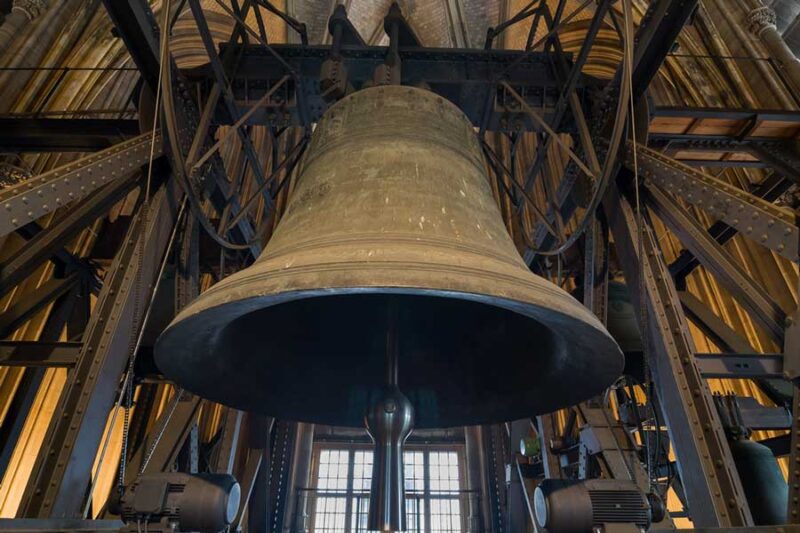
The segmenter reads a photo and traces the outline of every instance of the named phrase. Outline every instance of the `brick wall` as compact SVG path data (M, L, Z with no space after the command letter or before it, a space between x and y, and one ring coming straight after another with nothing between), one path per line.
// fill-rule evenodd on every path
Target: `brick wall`
M404 14L424 46L433 47L456 47L455 31L465 33L465 42L468 47L483 47L487 28L496 25L499 21L501 0L399 0L399 4ZM365 41L378 45L387 45L387 38L382 30L382 21L390 6L392 0L341 0L347 9L348 16ZM326 39L327 27L327 20L332 10L331 0L289 0L288 5L293 16L307 24L310 43L322 43ZM451 19L457 20L459 12L464 28L452 28L450 23Z

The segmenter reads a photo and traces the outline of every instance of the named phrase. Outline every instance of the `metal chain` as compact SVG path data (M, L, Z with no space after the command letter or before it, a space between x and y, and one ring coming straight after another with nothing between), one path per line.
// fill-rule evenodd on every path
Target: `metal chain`
M504 530L504 524L500 515L502 508L500 480L498 473L498 463L497 450L499 445L497 441L497 434L498 432L496 426L483 426L488 428L491 451L492 473L495 489L495 509L498 515L492 519L497 519L498 532L502 533Z
M280 492L284 482L284 470L287 466L287 463L290 459L289 454L290 424L283 423L284 431L284 436L282 439L283 447L279 464L279 470L277 473L277 485L275 495L275 503L273 519L273 526L277 526L277 522L279 518L280 502ZM272 469L270 469L269 483L268 486L271 486L272 478ZM287 493L287 499L289 496Z
M164 434L168 426L169 422L182 398L184 392L184 388L176 388L175 393L171 401L170 407L166 414L159 430L149 447L143 459L141 467L139 471L139 475L143 474L151 459L157 446Z
M133 304L132 317L134 324L131 330L128 349L129 358L125 377L123 381L120 399L123 404L123 423L122 442L118 472L118 484L117 489L120 495L124 493L126 468L129 441L130 411L133 400L134 378L134 369L137 349L140 336L140 328L143 328L144 316L140 317L141 311L141 302L143 289L142 282L142 273L144 265L144 250L146 242L149 208L149 198L146 196L139 215L140 233L140 241L138 246L137 263L137 273L133 295L134 299Z
M133 371L135 360L130 357L114 408L113 414L101 450L94 475L91 480L83 515L85 519L88 515L92 497L95 488L117 417L118 411L123 405L127 396L128 386L133 390L132 385L134 375ZM156 284L148 300L147 307L144 312L141 322L146 323L158 290L158 281L162 278L168 262L172 248L175 242L179 223L186 212L186 202L184 201L178 213L175 224L168 242L167 249L155 279ZM123 426L123 449L121 453L120 471L121 477L124 481L125 469L125 461L127 453L128 430L126 422ZM140 327L132 348L129 347L129 353L135 354L138 350L145 329ZM142 232L146 232L147 224L145 220ZM142 244L140 258L144 255L143 241ZM142 217L144 213L140 212L138 217ZM134 223L140 223L138 218ZM135 296L139 296L138 291Z
M136 354L141 337L141 333L146 317L140 317L142 293L142 273L144 265L144 252L146 232L150 205L150 189L152 176L155 147L155 133L157 129L161 95L161 82L165 68L166 54L167 48L165 44L169 30L170 0L165 0L163 7L163 17L159 63L158 85L156 91L152 129L152 139L150 148L149 159L144 190L144 199L141 211L141 222L140 243L138 256L136 289L134 293L134 301L133 314L134 325L129 344L129 360L122 391L125 395L123 419L123 428L121 454L119 469L118 490L121 496L124 491L126 467L129 443L130 415L134 392L134 370ZM155 282L159 282L160 276Z

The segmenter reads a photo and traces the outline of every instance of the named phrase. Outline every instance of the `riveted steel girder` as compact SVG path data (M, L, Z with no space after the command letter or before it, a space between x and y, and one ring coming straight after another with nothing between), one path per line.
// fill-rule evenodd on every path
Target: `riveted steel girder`
M131 339L137 334L136 327L145 312L150 289L156 282L160 261L168 246L177 215L179 194L171 181L151 197L149 210L135 217L109 271L83 338L84 342L76 366L70 373L55 416L51 422L23 498L19 517L80 517L82 501L91 475L91 467L102 436L106 418L113 403L123 369L130 354Z
M645 178L657 184L665 190L704 210L735 228L746 237L763 245L792 261L797 262L800 229L797 225L795 214L790 210L770 203L739 188L682 163L651 149L638 145L637 152L639 173ZM629 142L625 154L625 165L633 166L633 147Z
M0 191L0 237L57 209L81 198L108 183L120 178L126 177L150 161L151 144L154 142L154 157L160 157L163 152L160 133L156 133L155 141L151 133L147 133L29 179Z
M620 194L615 183L611 183L603 204L622 264L634 307L645 304L637 313L640 329L648 340L654 383L667 425L671 442L678 458L678 465L694 524L698 526L730 527L752 525L752 517L707 385L700 373L694 357L695 350L683 311L665 262L649 226L637 228L637 218L630 204ZM639 229L641 229L642 256L639 249Z

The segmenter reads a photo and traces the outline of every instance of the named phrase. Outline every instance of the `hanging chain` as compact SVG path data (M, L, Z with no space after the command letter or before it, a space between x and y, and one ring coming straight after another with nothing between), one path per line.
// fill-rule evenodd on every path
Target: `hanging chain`
M134 390L134 369L137 349L141 339L141 335L145 320L144 315L140 318L142 291L142 276L145 251L144 251L150 203L150 194L155 146L155 134L158 124L163 74L167 63L166 59L167 43L169 32L169 20L171 0L165 0L161 27L158 82L156 90L153 121L152 126L152 137L149 161L144 189L144 199L140 214L141 223L140 236L141 240L139 245L136 288L134 295L133 317L134 325L129 346L129 358L127 371L122 385L125 396L124 406L122 443L118 482L118 490L121 496L124 491L126 467L129 441L130 417L130 410L133 402ZM154 282L159 283L160 277Z
M182 398L184 392L184 388L177 388L171 401L170 405L157 434L150 445L143 459L142 464L138 473L139 475L143 474L153 455L157 446L164 434L174 413Z
M137 276L133 293L134 298L132 316L133 321L128 350L129 358L126 373L122 384L121 399L123 406L123 427L117 490L121 496L124 492L129 440L130 416L130 411L133 401L135 360L140 337L140 330L144 325L144 317L140 317L141 313L141 303L143 287L142 280L142 274L144 263L144 251L147 230L149 209L149 200L146 196L139 215L140 233L140 239L137 256Z

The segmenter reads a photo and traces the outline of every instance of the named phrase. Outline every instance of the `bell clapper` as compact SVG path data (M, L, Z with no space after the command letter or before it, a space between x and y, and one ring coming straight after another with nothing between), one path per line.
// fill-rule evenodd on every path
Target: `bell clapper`
M398 388L399 358L398 314L396 302L390 298L388 306L386 340L386 383L382 394L374 399L367 411L365 418L366 429L374 442L374 455L368 523L368 529L380 531L402 531L406 530L403 464L403 445L413 429L414 421L414 410L408 398Z

